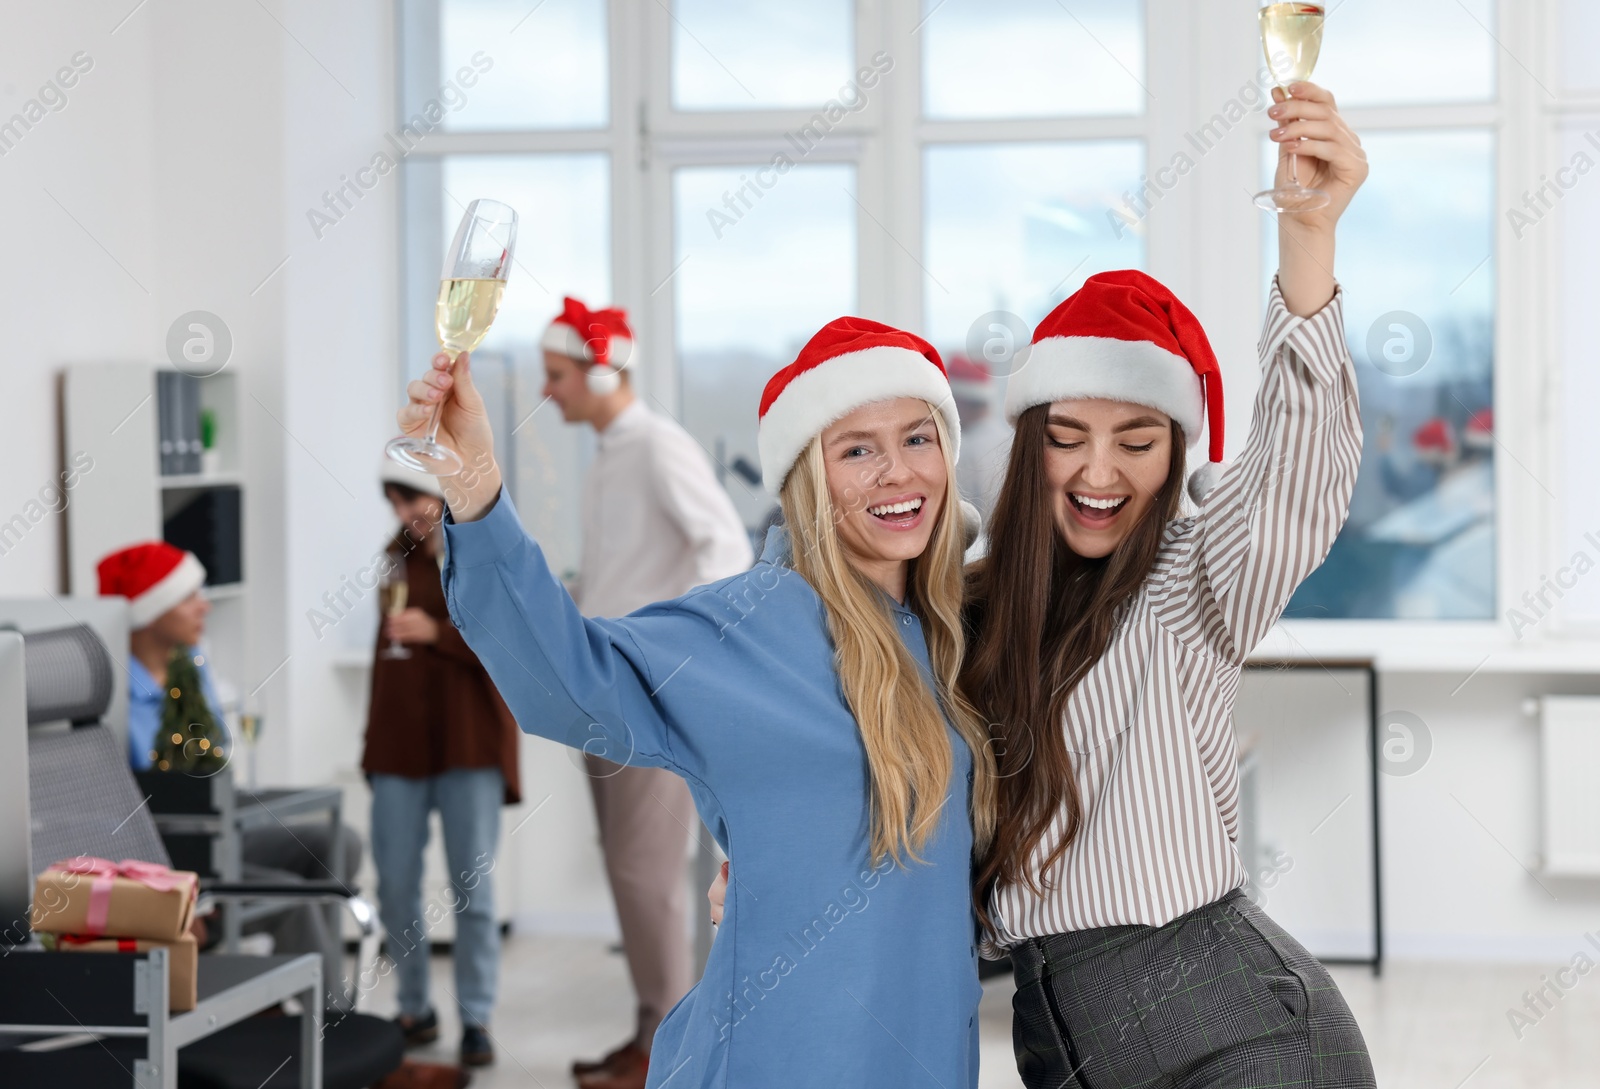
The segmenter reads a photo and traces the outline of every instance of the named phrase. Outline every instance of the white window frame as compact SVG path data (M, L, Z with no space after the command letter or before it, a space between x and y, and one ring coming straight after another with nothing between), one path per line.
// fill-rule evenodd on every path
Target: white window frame
M1539 174L1524 165L1554 163L1560 122L1574 113L1600 114L1600 95L1549 98L1506 54L1521 58L1555 88L1553 59L1558 57L1558 0L1498 0L1495 7L1497 97L1487 103L1350 108L1345 114L1358 133L1486 127L1495 138L1495 353L1497 611L1495 620L1454 622L1297 620L1279 625L1294 648L1313 655L1372 653L1398 662L1431 653L1443 669L1474 665L1486 651L1519 657L1503 612L1551 566L1561 511L1530 474L1559 493L1558 368L1552 365L1554 231L1516 242L1500 208ZM883 49L896 61L860 113L848 116L806 161L850 161L857 166L859 311L911 329L923 329L923 152L935 144L1130 138L1144 141L1147 169L1165 164L1191 133L1253 76L1260 64L1252 16L1234 0L1145 0L1147 109L1136 116L934 121L921 117L920 0L856 0L854 49L858 68ZM614 298L634 314L652 366L640 376L650 394L674 412L678 407L672 291L663 285L674 272L671 172L678 165L769 161L783 134L804 124L813 110L678 111L671 107L670 64L673 18L664 0L609 0L611 117L603 129L434 134L420 154L603 151L611 160L612 270ZM1147 218L1146 268L1185 298L1207 326L1224 366L1232 450L1243 440L1256 384L1254 354L1261 309L1260 231L1268 225L1246 196L1258 187L1260 141L1270 124L1260 115L1216 146L1196 171L1157 202ZM1537 638L1553 648L1575 633L1547 623Z

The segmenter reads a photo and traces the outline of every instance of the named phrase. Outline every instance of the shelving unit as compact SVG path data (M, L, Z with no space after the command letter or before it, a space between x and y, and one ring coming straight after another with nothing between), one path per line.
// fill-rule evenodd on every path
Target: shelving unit
M208 581L205 592L213 607L207 622L206 641L220 687L243 681L249 596L245 574L249 569L242 523L245 491L240 455L238 379L227 370L199 380L200 406L214 414L216 429L210 472L163 475L160 470L158 375L173 368L133 364L82 364L66 367L62 378L63 464L69 466L81 451L93 461L69 494L66 516L68 593L91 596L98 594L97 564L107 553L141 540L164 539L167 520L190 503L218 489L238 489L238 524L229 528L240 546L240 578L219 583Z

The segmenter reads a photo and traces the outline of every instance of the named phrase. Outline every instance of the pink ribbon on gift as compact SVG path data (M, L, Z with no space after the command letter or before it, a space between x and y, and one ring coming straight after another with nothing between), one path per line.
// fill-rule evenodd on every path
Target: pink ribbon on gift
M110 898L115 879L120 877L135 881L157 892L168 892L189 885L190 877L187 871L181 873L163 865L128 859L116 862L93 856L78 856L54 863L47 869L92 876L85 934L100 935L104 933L109 913Z

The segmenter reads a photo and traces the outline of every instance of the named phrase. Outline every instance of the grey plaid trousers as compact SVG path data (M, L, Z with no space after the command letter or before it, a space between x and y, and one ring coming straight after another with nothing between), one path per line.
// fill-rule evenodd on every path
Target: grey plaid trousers
M1375 1079L1363 1037L1343 997L1322 965L1237 890L1161 927L1117 926L1028 940L1010 949L1016 978L1013 1033L1019 1073L1028 1089L1274 1089L1291 1086L1321 1089L1375 1089Z

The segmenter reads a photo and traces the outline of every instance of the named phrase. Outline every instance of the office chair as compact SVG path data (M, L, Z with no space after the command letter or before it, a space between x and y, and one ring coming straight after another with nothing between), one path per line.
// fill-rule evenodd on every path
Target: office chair
M169 858L116 737L98 721L110 696L111 657L94 632L82 626L24 635L29 724L69 720L72 729L30 729L27 738L34 872L55 860L84 854L169 864ZM197 1089L276 1089L300 1084L298 1041L305 1039L299 1016L243 1019L184 1047L177 1059L176 1084ZM400 1029L389 1021L354 1012L322 1025L321 1084L348 1089L369 1086L401 1065L404 1043ZM84 1071L91 1066L124 1085L133 1061L150 1042L116 1036L53 1051L0 1051L0 1083L31 1084L27 1079ZM202 904L233 897L337 901L352 912L363 932L358 967L376 960L377 928L371 907L334 882L285 885L202 882ZM129 955L67 953L0 958L0 993L40 985L41 975L117 972ZM283 962L294 958L220 958L246 987L251 960ZM9 1003L5 1024L30 1023L25 1003ZM105 1024L124 1024L131 1010ZM131 1003L133 990L113 989Z

